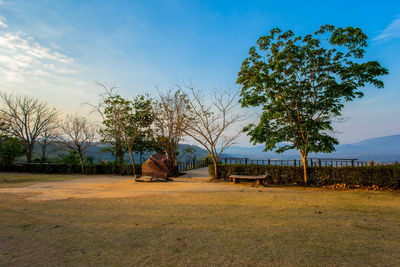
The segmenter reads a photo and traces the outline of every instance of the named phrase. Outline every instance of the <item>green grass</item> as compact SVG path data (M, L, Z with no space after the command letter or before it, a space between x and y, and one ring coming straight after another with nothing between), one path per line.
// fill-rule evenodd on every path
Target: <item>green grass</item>
M73 179L82 178L82 175L78 174L72 175L66 175L62 174L58 175L50 174L40 174L20 173L0 173L0 188L18 187L22 187L26 186L40 182L50 182L63 181Z
M74 199L51 201L27 201L20 195L0 194L0 265L101 266L125 266L158 265L165 266L188 265L200 266L209 265L293 265L328 265L344 266L385 265L389 266L400 265L400 196L397 192L340 191L294 188L278 188L256 191L244 188L243 192L188 193L148 195L119 199Z

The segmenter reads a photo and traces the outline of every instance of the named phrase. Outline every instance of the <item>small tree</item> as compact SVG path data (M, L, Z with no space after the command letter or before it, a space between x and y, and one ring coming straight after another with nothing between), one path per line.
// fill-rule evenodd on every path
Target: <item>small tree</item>
M154 121L155 135L158 142L161 147L168 152L168 155L173 161L176 165L179 144L182 140L184 134L184 130L191 121L189 114L190 107L188 102L187 95L180 90L174 91L170 90L165 92L159 92L159 99L154 103L155 117Z
M101 142L111 145L111 149L110 147L103 150L108 151L113 154L115 158L115 162L122 164L124 160L124 156L126 151L122 139L122 132L118 125L121 125L117 122L121 120L122 112L118 107L118 102L114 102L113 99L117 97L116 91L117 87L113 85L105 84L107 83L96 82L94 83L104 91L99 96L99 100L97 104L85 103L92 108L92 112L96 113L100 115L102 119L103 126L105 126L100 129L99 133L101 137ZM107 114L104 113L108 110ZM110 113L111 110L114 113Z
M55 108L49 107L47 103L39 101L38 99L25 96L17 96L3 92L4 93L0 93L0 100L3 104L0 108L0 117L2 117L11 135L24 141L27 160L28 162L32 162L32 155L35 144L37 140L50 126L56 120L58 113Z
M84 152L92 145L95 140L96 132L95 128L83 117L79 117L78 115L68 115L65 119L60 125L61 133L64 135L59 138L59 142L71 150L75 150L79 156L81 167L82 174L84 171Z
M209 97L207 98L202 94L191 86L188 87L189 93L188 103L190 107L188 115L191 119L191 122L182 129L185 134L191 137L207 150L214 165L214 177L216 180L218 176L217 169L217 165L221 156L222 152L230 146L234 144L237 139L240 135L241 131L227 133L231 129L233 125L239 122L244 118L242 114L236 111L237 101L237 95L232 90L220 91L214 91L211 102Z
M304 168L304 182L307 183L307 155L311 152L333 152L338 141L327 133L333 130L332 121L340 115L345 101L351 101L364 94L359 90L367 84L371 84L379 88L383 88L383 82L376 78L389 72L376 61L361 62L367 46L367 36L358 28L336 28L330 25L324 25L313 35L309 34L304 37L297 36L291 31L282 33L280 29L275 28L269 34L258 39L257 44L258 48L252 47L249 52L250 56L244 60L236 83L243 85L240 101L243 107L262 107L263 112L258 125L251 124L244 129L250 136L253 143L266 143L266 150L272 150L280 143L285 142L290 144L279 147L276 152L280 153L287 150L296 148L300 152Z
M11 136L10 135L7 128L6 129L5 124L0 122L0 159L3 164L8 168L10 168L15 158L24 154L24 142L18 138Z
M48 147L49 145L57 142L58 134L59 136L58 127L58 123L51 123L43 132L40 136L38 142L40 142L42 155L41 156L41 162L47 162L48 151Z
M131 101L125 99L118 95L109 98L105 102L107 106L105 109L105 119L102 123L106 126L104 130L112 134L115 129L121 132L121 138L129 153L132 165L133 174L135 175L135 161L134 157L135 145L137 142L141 142L144 138L151 136L151 128L154 118L154 114L152 108L152 103L150 99L143 95L138 96ZM118 113L118 119L116 119L115 113Z

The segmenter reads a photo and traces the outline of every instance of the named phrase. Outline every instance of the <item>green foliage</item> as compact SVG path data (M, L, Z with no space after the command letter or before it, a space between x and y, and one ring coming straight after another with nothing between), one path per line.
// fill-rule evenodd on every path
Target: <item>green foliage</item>
M309 180L307 184L317 186L322 186L340 184L352 185L369 186L376 185L382 188L400 189L400 165L392 165L390 166L379 166L357 167L308 167ZM218 180L229 180L229 176L233 174L246 175L267 175L266 183L270 184L287 185L300 184L304 184L303 177L303 167L284 166L248 165L236 164L238 165L218 165ZM209 166L209 173L213 176L214 170L213 166Z
M75 150L70 150L68 154L62 157L61 157L59 162L64 164L79 165L80 163L80 158L77 151Z
M262 107L263 111L258 125L251 124L244 129L251 138L252 143L265 143L265 150L274 150L280 142L288 144L277 148L278 153L291 149L298 149L304 160L310 152L334 152L334 145L338 143L337 139L327 133L333 131L332 123L335 118L340 117L345 102L364 96L361 90L367 83L382 89L383 83L378 77L389 73L377 61L361 62L367 46L367 36L358 28L336 28L330 25L324 25L313 35L297 36L291 31L283 32L277 28L272 29L269 35L263 36L257 40L257 47L252 47L249 52L249 57L245 59L238 75L237 83L243 85L240 101L243 107Z
M135 163L133 155L134 151L141 152L152 149L153 147L151 126L154 120L154 113L152 109L152 100L142 94L136 97L131 101L123 98L119 95L117 95L108 97L105 101L106 107L104 111L105 118L103 121L104 128L100 132L103 137L103 140L112 140L112 138L119 138L114 140L122 143L123 145L129 153L131 159L133 170L135 170Z
M25 152L25 142L17 138L6 135L1 135L1 132L0 135L0 158L1 164L8 166L10 166L14 161L16 157L22 156Z
M24 163L22 164L12 164L9 168L0 165L0 171L22 172L31 173L56 174L78 174L82 173L80 163L76 164L54 163ZM132 166L128 164L121 165L112 163L99 163L95 164L91 164L85 165L85 174L90 175L100 174L115 175L133 175ZM136 168L135 174L141 174L141 165L136 164L135 168Z

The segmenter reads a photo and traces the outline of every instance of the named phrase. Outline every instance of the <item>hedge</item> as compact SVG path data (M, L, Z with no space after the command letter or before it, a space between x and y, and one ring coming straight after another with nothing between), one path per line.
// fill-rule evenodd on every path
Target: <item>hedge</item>
M15 172L41 173L46 174L76 174L81 173L81 166L79 165L66 164L28 163L24 163L20 164L13 164L10 168L0 165L0 171ZM95 164L85 165L85 174L91 175L98 174L130 175L132 175L132 165L126 164L121 165L110 163L99 163ZM141 165L137 164L136 167L136 174L141 174Z
M386 166L344 167L308 167L308 185L319 186L325 186L339 184L344 184L352 186L371 186L375 185L384 188L400 189L400 165L388 165ZM246 175L267 175L266 184L277 184L281 185L290 184L304 184L304 180L303 167L284 166L246 165L238 164L236 165L219 165L217 169L218 176L216 180L229 180L229 176L233 174ZM214 179L214 167L209 165L209 173Z

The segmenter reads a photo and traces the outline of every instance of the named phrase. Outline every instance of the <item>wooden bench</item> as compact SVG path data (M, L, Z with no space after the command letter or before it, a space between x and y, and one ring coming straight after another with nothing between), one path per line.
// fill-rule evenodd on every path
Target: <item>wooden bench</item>
M233 181L233 183L237 183L239 179L248 180L256 180L256 184L258 185L263 184L264 179L268 178L267 177L266 175L253 176L245 175L230 175L229 178L231 178Z

